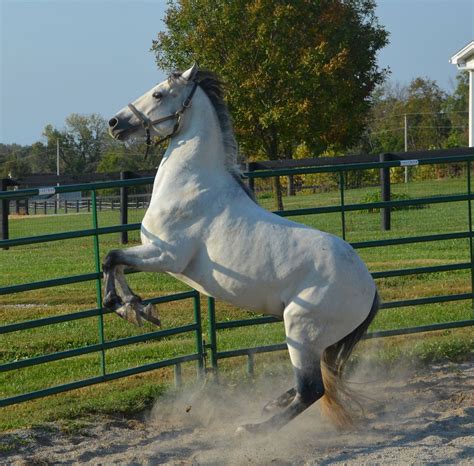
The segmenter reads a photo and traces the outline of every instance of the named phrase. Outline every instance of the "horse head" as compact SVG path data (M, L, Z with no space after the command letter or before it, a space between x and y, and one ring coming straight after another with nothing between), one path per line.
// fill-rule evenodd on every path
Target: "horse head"
M195 64L183 73L173 73L170 78L155 86L136 100L120 110L109 122L109 132L116 140L125 141L132 136L146 136L148 145L152 137L168 138L179 131L181 118L186 109L190 106L192 98L198 84L193 81L198 69Z

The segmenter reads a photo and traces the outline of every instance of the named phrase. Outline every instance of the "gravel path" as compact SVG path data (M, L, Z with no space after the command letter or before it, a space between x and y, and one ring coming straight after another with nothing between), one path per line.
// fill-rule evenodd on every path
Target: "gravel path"
M364 375L366 383L360 385L371 399L366 402L367 421L355 431L341 433L328 426L320 416L317 407L312 408L279 432L262 438L236 437L234 431L239 422L251 419L272 393L276 394L288 385L273 381L265 389L263 379L245 394L230 386L215 388L210 384L196 393L188 393L161 399L150 412L138 419L108 418L92 421L73 434L66 434L54 424L43 429L24 430L0 434L0 463L29 464L105 464L118 463L122 464L219 465L263 464L276 465L379 464L474 464L474 361L458 364L447 363L398 374L387 379L380 372L370 383L368 373Z

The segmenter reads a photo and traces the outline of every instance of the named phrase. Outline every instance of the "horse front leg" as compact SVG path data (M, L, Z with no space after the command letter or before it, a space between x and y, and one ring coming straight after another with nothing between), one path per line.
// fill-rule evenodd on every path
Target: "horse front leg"
M103 307L114 311L121 317L137 325L142 325L142 320L146 320L156 325L161 325L157 312L152 304L144 305L140 296L136 295L130 288L124 276L124 268L128 267L138 271L173 272L176 268L173 263L179 263L171 251L166 251L154 245L144 245L122 250L113 250L108 253L103 262L104 282L104 294Z
M110 251L105 258L102 265L104 285L104 296L102 304L105 309L115 310L119 308L123 303L116 290L115 281L118 269L117 258L117 251Z

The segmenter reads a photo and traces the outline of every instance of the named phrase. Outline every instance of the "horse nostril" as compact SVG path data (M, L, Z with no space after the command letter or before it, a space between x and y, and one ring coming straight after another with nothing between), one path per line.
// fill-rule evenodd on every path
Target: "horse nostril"
M115 118L110 119L108 123L110 128L113 128L118 125L119 121L118 118L114 117Z

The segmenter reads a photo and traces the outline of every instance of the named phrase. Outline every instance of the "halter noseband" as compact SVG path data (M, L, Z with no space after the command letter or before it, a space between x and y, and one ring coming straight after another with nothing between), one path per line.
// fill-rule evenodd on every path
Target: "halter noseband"
M181 118L186 109L190 107L192 98L198 85L194 80L193 87L188 96L183 102L181 108L174 113L154 120L151 120L141 112L131 103L128 104L128 107L137 118L141 121L146 133L146 146L145 159L146 159L150 148L152 144L151 137L150 128L165 121L177 119L172 132L168 135L154 142L153 145L157 145L174 136L179 130Z

